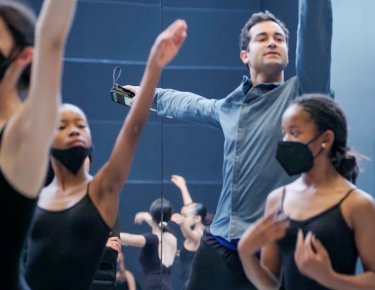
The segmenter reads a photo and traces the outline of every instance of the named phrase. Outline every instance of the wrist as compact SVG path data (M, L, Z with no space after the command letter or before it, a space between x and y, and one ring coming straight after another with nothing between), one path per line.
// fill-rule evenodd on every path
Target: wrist
M322 275L321 274L317 280L317 282L330 289L337 289L337 282L339 278L337 273L336 273L332 268L327 271L324 271Z

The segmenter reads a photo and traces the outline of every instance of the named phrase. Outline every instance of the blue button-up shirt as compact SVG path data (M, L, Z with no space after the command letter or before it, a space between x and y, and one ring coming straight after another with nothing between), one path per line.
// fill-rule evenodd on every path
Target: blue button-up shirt
M330 88L331 38L332 34L332 12L330 0L301 0L299 8L299 22L297 39L296 76L283 83L270 83L253 86L247 77L243 77L241 84L231 93L223 99L208 99L198 95L187 92L181 92L169 89L160 89L156 90L155 105L159 115L213 125L222 130L224 136L223 185L217 207L215 217L210 229L212 234L223 238L228 241L239 239L248 226L259 218L263 213L265 201L269 192L278 187L291 181L275 159L276 147L278 141L282 139L281 130L281 116L292 100L304 93L312 93L317 92L329 94Z

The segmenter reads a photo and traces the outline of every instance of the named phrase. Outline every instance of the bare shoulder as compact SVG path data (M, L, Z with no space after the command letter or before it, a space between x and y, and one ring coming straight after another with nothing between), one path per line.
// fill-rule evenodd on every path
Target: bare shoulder
M268 212L273 211L280 207L282 200L283 193L285 189L284 185L283 187L280 187L274 190L267 196L266 205L266 211Z
M375 205L374 198L369 194L359 189L352 192L345 202L344 202L342 206L344 216L347 216L349 225L354 228L371 227L375 226Z
M368 193L364 191L359 189L355 189L350 195L348 198L348 205L349 203L351 209L355 211L367 210L374 211L375 213L375 202L373 197Z

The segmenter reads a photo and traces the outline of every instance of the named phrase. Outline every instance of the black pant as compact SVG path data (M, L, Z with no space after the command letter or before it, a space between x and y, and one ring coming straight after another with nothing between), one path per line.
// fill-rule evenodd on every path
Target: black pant
M188 284L185 290L256 290L255 286L250 283L245 274L237 251L231 250L223 246L206 230L203 234L199 248L192 263L191 271Z

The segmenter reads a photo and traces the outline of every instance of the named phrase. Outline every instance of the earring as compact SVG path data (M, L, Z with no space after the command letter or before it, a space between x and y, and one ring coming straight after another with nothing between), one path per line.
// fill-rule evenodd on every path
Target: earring
M321 147L324 149L326 147L326 143L322 143Z

